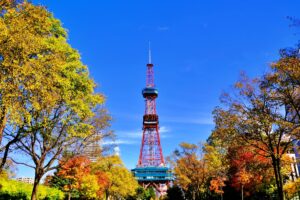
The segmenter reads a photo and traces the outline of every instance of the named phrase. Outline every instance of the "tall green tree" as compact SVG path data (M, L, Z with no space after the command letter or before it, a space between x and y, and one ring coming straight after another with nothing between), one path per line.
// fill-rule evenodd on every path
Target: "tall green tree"
M16 163L27 165L35 170L35 177L31 199L36 199L38 185L43 175L49 171L55 169L54 163L66 149L77 142L97 132L98 128L93 126L94 116L104 117L97 113L97 107L104 103L103 95L94 93L95 84L93 80L89 78L87 67L81 62L79 53L67 43L67 35L60 22L43 7L34 5L26 2L15 6L9 6L9 0L7 6L0 19L0 61L0 109L0 138L5 137L6 144L1 147L4 152L2 163L4 163L11 146L15 145L17 149L32 159L32 164L24 163L15 160Z

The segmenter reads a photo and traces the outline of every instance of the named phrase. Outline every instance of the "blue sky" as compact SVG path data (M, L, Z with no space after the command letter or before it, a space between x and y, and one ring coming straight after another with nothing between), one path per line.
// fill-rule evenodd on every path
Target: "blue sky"
M44 5L60 19L69 33L69 41L74 48L78 49L82 56L82 60L89 68L91 76L98 84L97 91L105 94L107 98L106 106L114 119L112 127L116 134L121 156L128 168L134 168L137 162L140 146L142 130L142 116L144 112L144 101L141 94L141 90L145 85L145 79L148 45L148 40L151 42L156 84L159 91L159 96L157 100L157 111L160 117L163 153L167 156L183 141L194 143L206 140L213 128L213 122L211 113L215 106L220 105L219 100L222 91L230 90L231 85L237 80L241 71L245 71L249 76L256 76L261 75L268 70L268 65L278 58L278 50L283 47L292 46L299 40L300 30L288 27L290 23L285 17L290 16L299 17L300 2L296 0L283 1L277 0L255 0L251 1L229 0L191 0L185 1L163 0L123 1L119 0L103 1L96 0L78 1L66 0L62 1L44 0L34 0L33 2ZM18 176L31 176L33 172L24 168L20 168Z

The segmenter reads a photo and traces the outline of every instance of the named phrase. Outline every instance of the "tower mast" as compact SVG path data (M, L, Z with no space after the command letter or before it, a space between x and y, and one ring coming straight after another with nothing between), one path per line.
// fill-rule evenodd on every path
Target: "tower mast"
M149 40L149 56L148 54L149 58L148 63L151 64L152 63L151 58L151 44ZM299 51L300 53L300 50Z

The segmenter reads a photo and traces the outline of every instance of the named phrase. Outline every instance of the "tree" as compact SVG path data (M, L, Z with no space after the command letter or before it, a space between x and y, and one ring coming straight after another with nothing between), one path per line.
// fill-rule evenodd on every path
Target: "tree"
M72 195L77 196L80 198L94 198L99 199L103 197L103 192L109 181L107 176L104 172L100 171L94 171L92 174L91 167L91 161L87 157L83 156L75 156L74 158L68 159L64 162L62 161L60 166L54 177L50 181L50 185L55 186L64 191L68 193L68 199L71 199Z
M175 150L173 154L169 159L173 168L174 174L176 178L175 180L175 184L182 188L186 194L185 196L190 196L190 198L194 200L200 197L202 193L203 193L205 189L205 185L210 177L209 172L207 166L207 161L203 157L202 146L193 144L185 143L180 143L180 150Z
M63 61L63 52L59 50L58 45L65 43L66 32L61 26L59 21L57 20L41 6L35 6L29 3L18 4L19 1L5 0L1 2L0 29L0 153L4 155L1 160L0 171L4 167L8 154L15 143L24 137L28 133L25 127L29 125L32 114L31 107L38 109L48 104L49 106L53 105L59 100L60 94L59 87L63 84L59 84L59 74L62 73L63 66L66 61Z
M6 134L7 145L5 147L3 163L11 145L15 144L20 151L32 159L34 164L22 163L15 160L16 163L27 165L35 170L35 178L32 195L32 199L36 199L38 185L43 175L49 171L55 169L54 163L66 149L81 140L81 141L97 132L97 128L93 126L94 116L104 117L98 114L97 106L103 104L104 100L102 95L94 93L95 83L89 77L87 68L80 60L79 53L67 43L66 31L62 28L60 22L51 15L45 8L27 3L23 3L14 8L8 9L1 18L0 24L1 34L0 48L1 62L1 73L0 90L1 94L0 105L1 109L0 118L0 127L10 129Z
M108 179L108 183L105 185L104 190L105 198L108 199L117 199L121 197L131 196L135 195L136 190L138 186L137 182L131 173L126 169L121 160L118 156L114 155L115 156L109 156L101 158L96 162L92 164L92 173L96 174L96 173L100 171L105 173Z
M262 87L272 94L272 100L278 104L285 107L286 120L291 123L298 124L299 126L300 120L300 60L300 54L299 50L300 48L300 44L295 48L287 48L280 50L280 54L281 58L276 62L271 65L272 72L266 74L262 82Z
M53 166L54 162L62 157L62 153L70 147L73 144L77 142L78 138L84 138L86 133L89 135L93 133L92 128L94 127L90 127L88 123L84 123L80 118L75 118L72 112L68 116L66 109L60 110L55 109L55 113L59 113L59 115L53 115L52 119L52 114L44 116L40 116L36 119L32 118L31 124L37 125L34 128L27 137L22 140L18 142L18 149L31 157L33 161L33 165L16 161L13 161L19 164L23 164L32 168L35 169L35 180L33 190L33 194L36 192L38 184L42 176L49 171L56 169L59 166ZM40 124L38 123L41 119L47 124L52 126L43 126L42 125L43 129L37 128ZM29 128L33 128L32 126Z
M128 200L154 200L156 197L155 191L153 187L150 187L146 189L142 188L144 187L139 186L136 190L136 194L134 196L130 196L125 199Z
M256 153L260 153L264 156L271 159L271 162L273 167L279 198L280 200L284 199L283 192L282 161L282 159L285 154L292 146L294 139L299 133L299 126L288 119L288 110L286 109L284 104L278 102L278 95L275 93L264 84L264 80L255 79L253 80L249 80L244 76L242 80L236 84L236 89L237 91L236 98L231 98L228 94L224 99L228 109L226 110L218 108L215 112L221 117L227 120L220 119L223 130L228 130L228 134L233 131L238 138L250 146L256 149Z
M172 187L169 187L167 191L167 195L166 199L169 200L184 200L185 198L183 196L183 192L181 188L176 185Z
M237 190L241 191L242 197L246 196L250 196L258 192L262 191L266 185L270 185L273 180L273 177L271 161L265 156L260 155L255 148L246 145L246 146L231 147L228 157L229 156L230 161L231 165L230 167L229 174L231 181L231 185Z
M84 185L85 179L83 178L89 177L91 169L90 166L90 160L87 158L83 156L77 156L70 159L69 159L65 162L61 161L60 167L56 175L59 179L63 179L64 181L61 189L66 192L68 193L68 199L70 200L72 196L72 193L77 192L81 191L79 190L84 190L82 187L83 183Z
M216 141L212 142L212 140L211 139L210 144L205 144L204 147L204 153L205 151L204 158L207 163L207 168L209 172L211 180L210 181L210 185L209 189L219 195L221 195L221 199L223 196L223 187L226 186L225 182L228 178L227 179L227 174L229 167L229 165L226 152L222 146L216 145Z

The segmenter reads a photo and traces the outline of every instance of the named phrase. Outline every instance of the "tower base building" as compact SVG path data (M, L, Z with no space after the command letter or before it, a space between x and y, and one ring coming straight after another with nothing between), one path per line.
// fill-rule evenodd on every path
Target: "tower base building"
M173 179L173 175L168 167L138 167L132 170L132 171L134 175L138 181L141 186L145 189L152 187L155 189L157 196L161 196L165 195Z

